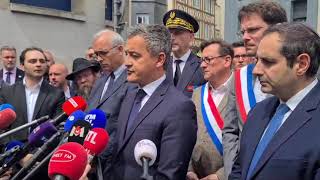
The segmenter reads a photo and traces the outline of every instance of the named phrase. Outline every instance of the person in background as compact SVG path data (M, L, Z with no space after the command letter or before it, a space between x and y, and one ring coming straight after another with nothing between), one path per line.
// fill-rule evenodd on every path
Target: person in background
M233 68L234 70L239 69L242 67L246 66L246 65L254 62L253 59L255 58L248 56L243 42L241 41L237 42L232 43L233 50L234 52L234 56L232 64L233 64Z
M65 97L67 99L69 99L71 96L70 87L69 89L68 81L66 78L66 77L68 74L68 68L63 64L56 63L56 64L51 65L49 69L49 81L52 86L59 88L64 91Z
M0 58L2 62L3 66L3 69L0 70L0 78L1 82L3 82L7 85L11 85L18 81L22 81L22 80L24 76L24 71L16 67L16 50L14 47L6 46L2 46L0 50Z
M232 65L233 51L231 46L222 40L214 39L202 42L200 46L202 54L201 63L201 67L204 73L204 77L208 82L200 87L196 88L194 91L192 99L195 104L197 112L197 122L198 124L197 139L193 152L189 166L189 170L187 174L187 180L196 180L200 179L207 180L222 180L226 179L224 174L223 161L222 133L222 129L224 121L223 117L225 116L228 93L231 85Z

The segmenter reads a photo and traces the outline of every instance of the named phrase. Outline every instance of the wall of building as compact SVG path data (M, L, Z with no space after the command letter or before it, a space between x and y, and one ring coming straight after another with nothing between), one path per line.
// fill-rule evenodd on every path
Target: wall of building
M0 0L0 20L1 24L0 33L0 46L7 45L15 46L20 53L25 48L31 46L36 46L50 51L55 55L56 61L65 63L71 68L72 60L78 57L84 56L85 51L90 45L93 34L104 28L105 21L104 20L104 0L96 0L92 1L82 0L72 0L72 12L66 12L43 8L10 3L9 0Z

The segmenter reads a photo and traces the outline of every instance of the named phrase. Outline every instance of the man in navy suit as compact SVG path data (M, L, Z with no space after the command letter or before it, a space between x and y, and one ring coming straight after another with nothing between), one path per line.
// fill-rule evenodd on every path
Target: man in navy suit
M0 80L3 80L7 85L11 85L18 81L22 81L22 80L24 76L24 71L23 71L16 67L16 50L14 47L6 46L2 46L0 50L0 57L3 64L3 69L0 70Z
M206 83L204 79L202 71L200 67L200 59L190 51L194 40L194 34L199 30L199 25L197 21L192 16L185 12L177 9L174 9L169 11L164 15L163 19L163 23L169 30L171 34L172 38L172 58L167 62L166 73L168 79L173 82L177 89L182 92L191 99L193 89Z
M169 31L163 25L150 25L146 26L138 26L130 31L126 48L127 58L125 62L128 74L127 81L139 84L139 89L128 92L123 101L119 114L118 123L117 142L114 155L112 167L112 179L131 180L141 179L142 169L135 160L134 153L135 144L143 139L148 139L154 142L157 148L158 154L154 164L149 169L150 175L157 179L165 179L176 180L185 179L189 162L196 139L197 128L195 106L183 93L179 91L166 79L165 68L166 60L170 57L171 45L171 39Z
M249 113L247 122L244 127L241 138L239 155L234 165L229 179L268 179L277 180L284 179L297 180L320 179L320 145L319 138L320 134L319 129L320 123L319 119L320 113L320 85L316 77L320 58L320 38L312 29L301 23L284 23L270 27L265 33L258 47L257 54L257 63L252 72L259 78L261 86L261 90L265 93L273 94L274 96L266 99L257 104Z

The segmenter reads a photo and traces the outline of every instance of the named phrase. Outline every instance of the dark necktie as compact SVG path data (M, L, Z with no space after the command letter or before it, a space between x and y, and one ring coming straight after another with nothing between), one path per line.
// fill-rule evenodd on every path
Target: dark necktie
M256 149L250 165L246 179L249 180L251 177L252 173L259 161L264 151L281 125L283 119L285 114L290 110L288 106L285 104L280 104L277 109L274 115L270 121L268 126Z
M179 64L183 61L181 60L175 60L176 68L175 74L174 77L174 85L176 86L177 85L181 75L181 72Z
M141 107L141 104L142 100L146 95L145 91L143 89L139 89L137 93L134 101L133 106L130 113L129 120L128 120L126 132L128 132L131 127L133 123L136 118L137 114L138 114Z
M10 76L12 73L8 71L7 73L6 71L6 78L5 82L8 84L10 84Z
M107 91L109 91L113 88L115 76L113 72L111 72L109 76L109 82L108 86Z

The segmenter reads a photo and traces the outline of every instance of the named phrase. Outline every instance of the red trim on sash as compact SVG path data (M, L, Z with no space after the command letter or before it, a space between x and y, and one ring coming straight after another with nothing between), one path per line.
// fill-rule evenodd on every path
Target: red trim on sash
M208 92L208 96L207 100L211 110L220 129L223 129L224 123L224 121L223 121L219 111L217 109L212 97L210 92L211 90L211 88L209 88Z
M235 76L235 86L236 100L238 104L239 112L240 110L240 115L242 119L243 123L245 123L247 118L247 114L245 108L242 95L241 80L240 73L240 69L238 69L237 71L236 69Z

